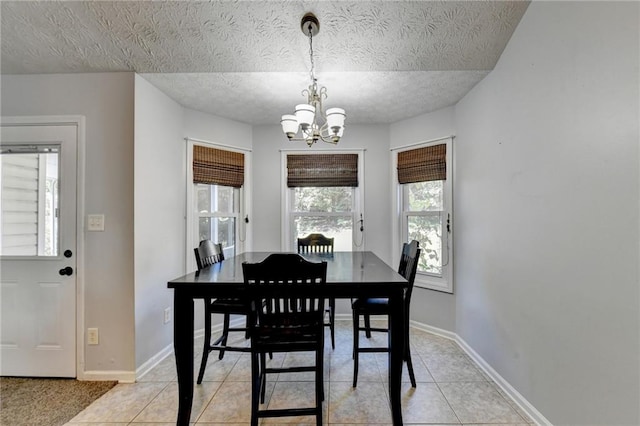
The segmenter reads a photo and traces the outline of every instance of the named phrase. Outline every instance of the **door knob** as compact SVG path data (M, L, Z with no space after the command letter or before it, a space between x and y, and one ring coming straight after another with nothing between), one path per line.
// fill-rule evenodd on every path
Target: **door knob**
M63 276L65 275L69 275L69 276L73 274L73 268L69 266L66 267L59 270L59 274Z

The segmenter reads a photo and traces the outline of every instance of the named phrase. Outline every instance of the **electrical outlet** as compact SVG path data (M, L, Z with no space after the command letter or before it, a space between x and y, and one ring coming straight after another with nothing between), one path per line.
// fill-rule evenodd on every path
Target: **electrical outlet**
M172 308L168 307L164 310L164 324L166 324L170 322L171 320L171 309Z
M99 335L98 328L88 328L87 338L88 342L88 345L98 345L99 343Z

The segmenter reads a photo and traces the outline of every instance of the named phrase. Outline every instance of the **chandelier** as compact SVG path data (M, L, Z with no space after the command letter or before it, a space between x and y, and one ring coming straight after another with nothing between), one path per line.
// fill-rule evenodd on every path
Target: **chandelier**
M295 115L283 115L281 121L282 129L290 141L306 141L309 147L319 140L337 145L344 132L345 111L340 108L331 108L324 111L322 103L323 98L328 97L326 88L317 84L313 54L313 37L319 33L319 21L313 13L306 13L301 20L301 28L303 33L309 37L309 52L311 65L310 74L311 83L308 88L302 91L302 96L306 95L309 103L296 105ZM301 131L301 137L296 137L299 131Z

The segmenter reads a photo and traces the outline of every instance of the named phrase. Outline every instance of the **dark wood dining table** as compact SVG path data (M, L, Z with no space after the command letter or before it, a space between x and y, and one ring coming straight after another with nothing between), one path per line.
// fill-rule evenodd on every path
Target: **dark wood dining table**
M368 251L359 252L335 252L331 255L315 254L303 255L310 261L327 261L327 283L319 290L325 298L388 297L390 306L389 325L389 385L390 407L394 425L402 425L401 398L401 382L405 337L403 319L404 315L403 298L409 282L372 252ZM252 263L264 260L272 252L245 252L204 269L198 275L194 272L175 279L168 282L168 287L174 289L174 344L179 394L177 425L188 425L190 420L194 387L194 299L241 297L247 295L247 289L244 283L242 268L243 261Z

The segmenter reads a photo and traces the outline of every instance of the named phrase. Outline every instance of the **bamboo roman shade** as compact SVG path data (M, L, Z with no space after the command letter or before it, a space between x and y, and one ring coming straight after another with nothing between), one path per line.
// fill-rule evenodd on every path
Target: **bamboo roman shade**
M287 187L358 187L358 154L315 154L293 155L287 155Z
M439 144L430 146L399 152L397 161L398 179L400 184L431 181L438 180L446 180L446 144Z
M193 145L193 179L194 183L211 184L229 186L238 188L242 186L244 181L244 154L236 152L229 151L197 145Z

